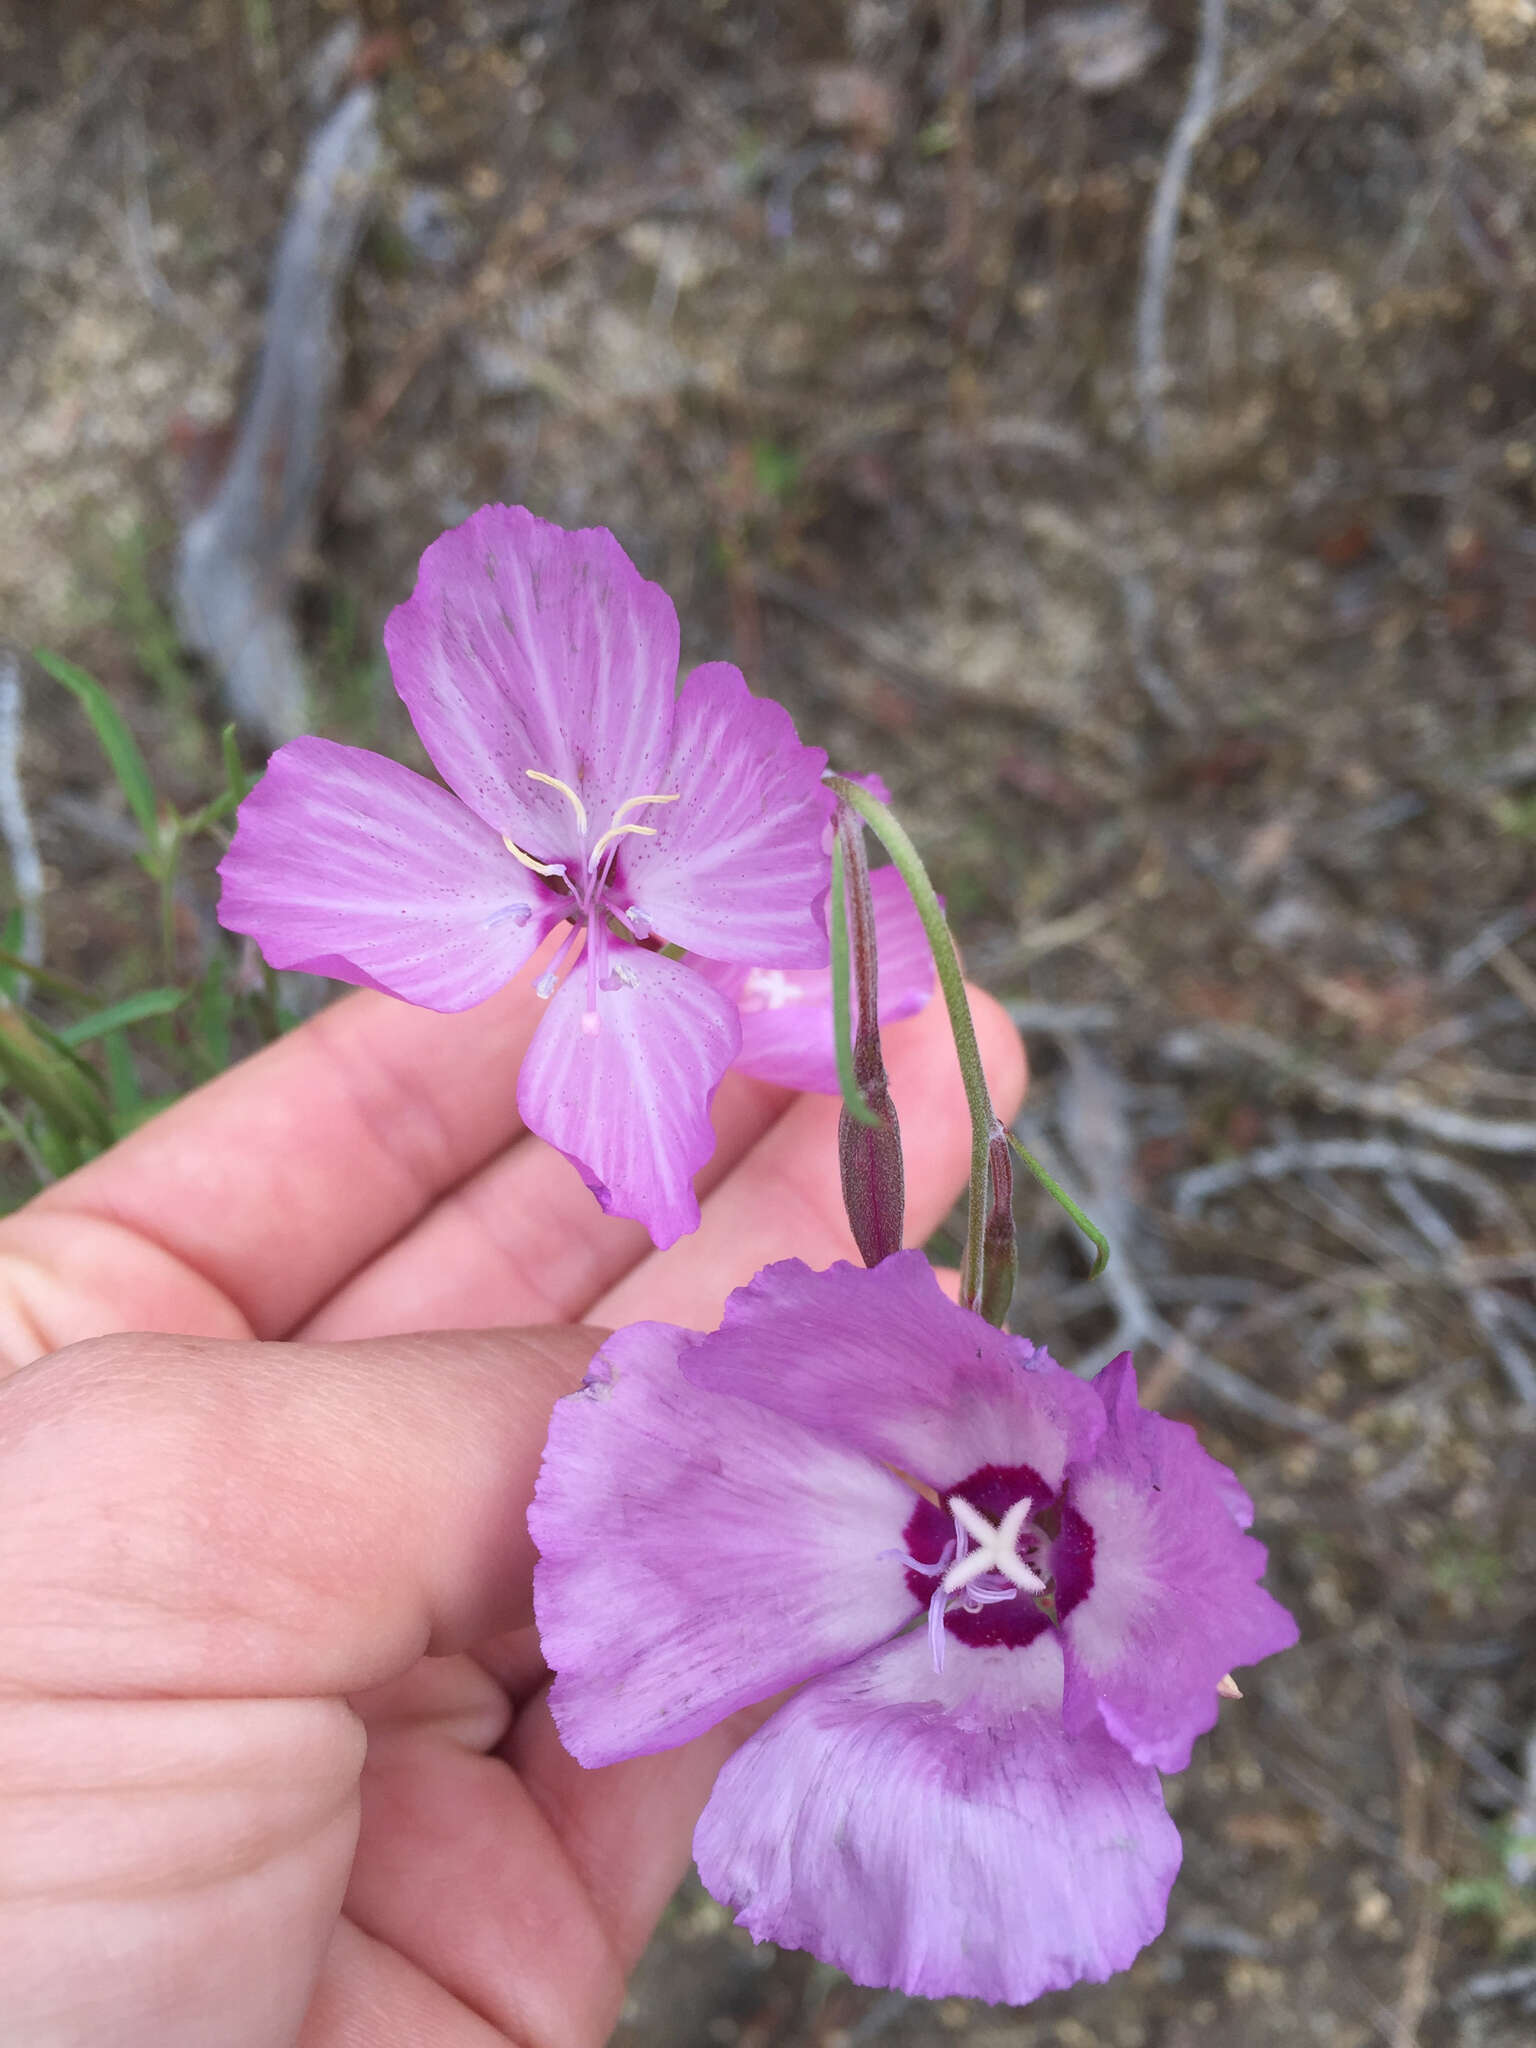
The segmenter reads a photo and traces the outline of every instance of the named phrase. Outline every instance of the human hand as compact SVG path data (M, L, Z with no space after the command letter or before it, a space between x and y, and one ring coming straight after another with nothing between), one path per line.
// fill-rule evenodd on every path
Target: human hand
M712 1328L726 1294L770 1259L854 1257L837 1193L835 1100L789 1096L731 1073L720 1088L699 1233L657 1254L639 1225L602 1216L566 1162L520 1131L514 1104L517 1064L537 1017L526 979L476 1010L445 1018L363 994L340 1003L0 1224L0 1352L14 1372L0 1398L0 2010L24 2048L259 2048L266 2044L566 2048L601 2042L616 2019L624 1979L686 1863L693 1821L741 1727L600 1772L582 1772L563 1754L548 1717L529 1595L532 1554L524 1519L552 1402L579 1380L598 1336L566 1325L654 1318ZM921 1242L964 1182L968 1124L940 1004L886 1034L886 1056L906 1138L910 1235ZM1024 1084L1018 1041L996 1005L974 999L995 1100L1011 1114Z

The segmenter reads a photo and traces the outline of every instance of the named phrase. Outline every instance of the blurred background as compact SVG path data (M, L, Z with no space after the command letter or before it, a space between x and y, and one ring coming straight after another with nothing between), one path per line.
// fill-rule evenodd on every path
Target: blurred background
M609 528L679 604L686 659L731 657L845 767L881 771L945 892L973 973L1015 1007L1035 1068L1022 1134L1111 1233L1116 1257L1099 1284L1060 1214L1025 1187L1017 1326L1085 1368L1132 1343L1158 1397L1244 1477L1304 1643L1262 1672L1169 1793L1187 1845L1167 1932L1124 1977L1013 2013L862 1991L802 1956L755 1948L695 1886L682 1893L635 1982L621 2048L958 2043L974 2048L1191 2048L1204 2043L1507 2047L1536 2041L1536 502L1536 0L1029 0L176 0L52 5L0 10L0 813L13 893L0 951L0 1173L10 1202L276 1030L311 996L266 977L216 930L213 875L231 802L277 738L309 728L419 761L381 658L380 628L430 538L490 498Z

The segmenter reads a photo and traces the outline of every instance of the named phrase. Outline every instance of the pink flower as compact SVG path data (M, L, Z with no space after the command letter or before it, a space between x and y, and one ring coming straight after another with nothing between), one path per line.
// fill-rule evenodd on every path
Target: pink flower
M257 939L272 966L324 974L447 1012L478 1004L508 981L560 923L571 930L536 990L550 1002L518 1076L522 1121L571 1159L606 1211L639 1218L663 1247L698 1224L692 1177L713 1150L708 1104L733 1060L776 1078L817 1071L832 1089L830 1009L815 980L826 968L827 825L833 809L821 750L801 745L783 708L751 694L737 669L718 663L697 667L677 691L677 614L662 589L644 580L606 530L567 533L520 509L489 505L427 548L414 595L390 617L384 636L397 688L446 789L383 757L312 737L282 747L244 806L222 872L221 922ZM768 1061L753 1058L759 990L763 1009L783 1008L799 1066L775 1032ZM920 1007L930 987L926 967L890 987L889 1017ZM893 926L893 956L910 964L916 916L904 897Z
M1014 2003L1125 1967L1162 1925L1181 1850L1157 1774L1186 1766L1194 1739L1213 1725L1225 1676L1295 1641L1294 1623L1257 1583L1265 1561L1245 1494L1186 1427L1140 1409L1128 1356L1085 1383L1027 1344L948 1302L921 1254L907 1251L870 1270L773 1265L732 1297L714 1335L640 1324L607 1340L584 1389L557 1407L529 1524L541 1553L534 1596L560 1735L578 1761L593 1767L683 1743L740 1709L798 1687L722 1770L693 1843L702 1879L756 1937L808 1949L862 1983Z

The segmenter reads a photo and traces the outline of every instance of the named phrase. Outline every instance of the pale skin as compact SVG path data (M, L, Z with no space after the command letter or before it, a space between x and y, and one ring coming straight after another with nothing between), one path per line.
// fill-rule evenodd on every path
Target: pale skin
M529 1596L533 1554L524 1523L552 1402L577 1384L604 1328L650 1317L710 1329L728 1292L773 1258L854 1259L835 1184L836 1104L727 1075L714 1104L718 1151L701 1176L702 1229L660 1255L636 1224L602 1217L568 1165L522 1131L514 1105L516 1066L539 1015L528 977L474 1011L446 1018L358 993L200 1092L0 1225L0 1750L0 2013L29 2048L598 2048L617 2018L625 1978L687 1863L693 1823L742 1723L666 1754L587 1773L564 1755L551 1723ZM940 1003L887 1033L887 1056L907 1144L910 1240L922 1241L962 1187L969 1148L963 1097ZM1010 1114L1024 1091L1023 1052L999 1008L973 998L997 1106Z

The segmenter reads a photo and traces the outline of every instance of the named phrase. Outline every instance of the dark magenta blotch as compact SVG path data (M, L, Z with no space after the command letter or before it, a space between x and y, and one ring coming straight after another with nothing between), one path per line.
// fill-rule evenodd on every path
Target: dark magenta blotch
M1094 1536L1091 1527L1063 1495L1057 1497L1036 1470L1026 1465L1004 1467L988 1464L940 1490L944 1499L956 1493L996 1524L1027 1493L1032 1503L1029 1519L1039 1540L1031 1551L1027 1531L1020 1554L1054 1584L1057 1619L1064 1618L1087 1594L1093 1583ZM1052 1624L1031 1596L1021 1594L1011 1600L987 1605L973 1613L958 1605L947 1612L944 1626L957 1640L973 1647L1027 1647ZM948 1511L921 1497L902 1535L907 1555L923 1564L935 1564L954 1535L954 1523ZM909 1568L905 1580L915 1600L926 1611L938 1580Z

